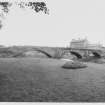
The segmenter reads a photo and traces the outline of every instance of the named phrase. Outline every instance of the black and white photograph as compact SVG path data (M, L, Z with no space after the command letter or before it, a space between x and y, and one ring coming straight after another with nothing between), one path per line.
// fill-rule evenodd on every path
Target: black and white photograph
M105 0L0 0L0 102L31 102L38 103L36 102L66 103L91 103L96 102L100 103L105 102Z

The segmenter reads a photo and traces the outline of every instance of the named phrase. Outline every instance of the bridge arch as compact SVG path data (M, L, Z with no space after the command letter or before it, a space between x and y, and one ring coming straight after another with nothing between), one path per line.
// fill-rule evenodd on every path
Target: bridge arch
M52 57L51 54L50 54L45 51L38 49L36 49L32 50L34 49L30 50L18 53L13 56L13 57L17 57L24 56L22 57L27 56L29 56L31 54L31 56L35 56L32 54L33 52L34 51L41 53L45 55L50 58ZM34 52L34 53L35 53L36 52Z
M92 52L95 57L97 58L101 58L101 55L97 52Z
M82 55L77 52L73 51L70 51L70 53L74 55L78 58L81 59L82 57Z
M47 52L43 50L38 49L34 49L34 51L37 51L42 53L46 55L47 57L52 58L52 55Z

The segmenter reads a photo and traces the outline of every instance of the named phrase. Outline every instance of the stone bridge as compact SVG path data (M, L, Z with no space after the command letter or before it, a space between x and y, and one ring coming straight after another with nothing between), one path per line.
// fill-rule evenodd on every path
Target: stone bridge
M95 56L97 58L101 58L105 56L105 49L88 49L90 48L82 49L76 49L72 48L68 48L64 50L69 51L70 51L70 53L74 55L78 58L80 58L80 59L84 57Z
M75 56L79 59L81 59L85 57L94 56L97 58L100 58L105 57L105 49L88 49L90 48L86 49L81 49L67 48L45 48L41 47L43 48L36 48L31 50L36 51L37 51L42 53L46 55L47 57L52 58L53 58L55 53L56 53L57 50L63 54L65 55L70 54L74 55Z
M81 59L85 57L94 56L97 58L100 58L105 57L105 49L88 49L90 48L85 49L81 49L67 48L57 48L61 53L65 54L69 53L76 56L78 59ZM55 55L53 54L57 52L54 51L56 51L54 47L53 49L51 48L46 48L48 49L44 48L40 48L42 49L33 49L38 51L42 53L43 53L49 57L50 58L51 58Z
M24 50L22 49L19 50L19 48L18 50L20 53L24 53L28 51L37 51L44 54L45 55L50 58L55 58L57 57L53 57L57 54L59 55L59 54L64 56L65 54L66 56L67 58L69 54L72 58L71 54L72 55L76 55L75 56L80 59L86 57L84 58L91 56L95 56L96 58L100 58L104 57L105 59L105 48L95 49L97 48L91 48L79 49L75 48L77 49L73 48L62 48L48 47L39 47L35 48L31 48L25 49L24 47ZM1 50L0 48L0 52L6 52L7 50L7 53L10 49L10 51L14 51L17 52L17 50L17 49L13 48L14 49L6 48L2 48Z

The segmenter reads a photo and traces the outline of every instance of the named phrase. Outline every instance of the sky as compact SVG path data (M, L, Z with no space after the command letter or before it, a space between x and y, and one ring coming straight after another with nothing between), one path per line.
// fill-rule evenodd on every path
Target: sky
M69 46L70 41L73 39L83 38L87 38L90 42L91 43L99 43L104 45L105 47L105 0L46 0L47 7L49 8L49 15L43 14L45 13L35 13L32 11L28 9L27 10L23 10L15 6L12 7L9 13L3 21L4 26L0 32L0 44L3 45L9 45L7 46L16 45L26 45L45 46L50 46L59 47L57 46L64 47Z

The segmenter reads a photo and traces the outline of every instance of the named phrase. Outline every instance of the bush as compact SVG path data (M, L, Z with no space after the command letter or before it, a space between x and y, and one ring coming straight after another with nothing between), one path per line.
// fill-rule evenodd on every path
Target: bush
M94 63L103 64L105 63L105 60L99 59L95 60L93 60Z
M78 61L89 62L91 62L101 64L105 63L105 59L101 58L91 57L87 57L89 58L84 58Z
M66 62L62 67L63 68L69 69L73 69L86 68L87 66L87 65L81 62L75 61L72 62L70 61Z
M0 58L6 58L10 57L8 58L13 57L17 57L22 56L20 57L24 56L21 54L23 53L18 50L16 51L9 48L0 48Z

